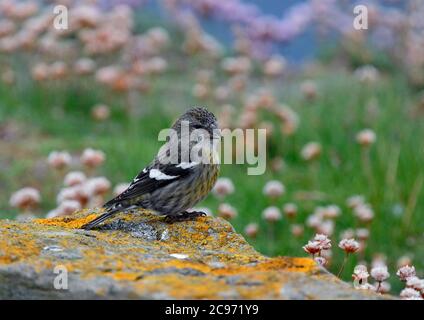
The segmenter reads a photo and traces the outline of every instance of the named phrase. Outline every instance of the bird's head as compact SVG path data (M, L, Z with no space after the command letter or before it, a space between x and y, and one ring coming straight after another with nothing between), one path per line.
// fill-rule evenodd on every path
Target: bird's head
M190 134L193 130L197 130L201 133L203 129L208 134L210 139L216 139L220 138L219 130L217 120L214 114L203 107L192 107L177 119L173 126L173 129L182 132L181 127L188 124Z

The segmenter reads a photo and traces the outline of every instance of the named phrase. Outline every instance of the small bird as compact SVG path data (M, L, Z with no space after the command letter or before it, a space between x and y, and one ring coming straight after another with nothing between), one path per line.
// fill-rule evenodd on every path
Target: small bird
M168 222L188 220L205 215L205 213L196 211L187 211L207 196L213 187L219 174L219 160L217 147L221 137L216 117L204 107L193 107L178 118L171 128L175 134L168 136L166 143L162 146L152 162L137 175L126 190L113 199L104 204L106 212L83 226L82 229L90 230L118 212L127 211L137 208L151 209L155 214L166 216Z

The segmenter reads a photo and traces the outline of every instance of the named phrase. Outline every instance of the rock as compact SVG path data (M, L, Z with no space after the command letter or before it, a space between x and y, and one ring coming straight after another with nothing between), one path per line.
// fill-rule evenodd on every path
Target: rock
M287 257L269 258L258 253L223 219L203 216L194 221L166 224L163 219L143 210L129 214L120 214L97 229L90 231L77 229L100 214L101 210L84 210L72 216L50 219L40 219L24 222L0 220L0 299L84 299L89 298L112 299L307 299L378 299L383 297L367 292L355 290L318 266L310 258L291 258ZM63 279L67 274L67 290ZM62 285L57 287L58 276Z

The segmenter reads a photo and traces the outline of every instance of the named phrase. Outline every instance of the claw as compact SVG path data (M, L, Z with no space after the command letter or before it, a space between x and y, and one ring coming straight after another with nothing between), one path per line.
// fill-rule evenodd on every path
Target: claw
M191 211L189 212L185 211L179 215L169 215L164 218L164 221L167 223L171 223L185 221L193 220L197 218L197 217L206 216L206 213L199 211Z

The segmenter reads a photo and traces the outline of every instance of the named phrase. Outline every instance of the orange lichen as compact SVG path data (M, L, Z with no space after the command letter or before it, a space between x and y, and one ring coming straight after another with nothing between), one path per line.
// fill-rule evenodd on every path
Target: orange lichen
M112 273L111 272L111 277L116 280L121 281L121 280L126 281L132 281L136 280L141 276L135 273L125 272L118 272L120 271Z
M21 261L22 259L26 259L34 256L38 256L41 250L40 246L36 242L34 239L30 238L27 239L23 238L16 239L7 235L11 234L6 230L2 232L2 236L0 239L0 264L8 264Z
M140 210L136 215L121 214L115 217L123 222L142 222L144 227L149 226L159 237L165 230L169 237L165 240L145 239L132 235L132 231L114 230L96 230L82 233L76 230L99 214L102 210L84 210L74 215L55 219L39 219L32 222L19 223L15 222L0 222L0 264L25 264L34 268L37 272L43 270L52 270L57 263L66 266L69 272L77 274L82 281L105 277L127 288L133 297L151 296L155 293L160 293L163 297L202 299L230 297L247 298L278 298L282 285L294 277L305 276L323 278L313 260L308 258L268 258L255 251L241 236L236 233L228 222L218 218L205 217L192 221L170 224L164 223L162 218L155 216L144 210ZM54 251L42 250L47 246L59 246L58 257ZM172 256L173 253L186 254L187 259L178 259ZM100 288L96 291L97 296L107 294L108 290Z
M142 290L147 290L153 292L163 292L163 288L168 288L167 293L170 297L177 297L181 299L189 298L194 299L216 299L220 298L219 294L229 289L227 284L226 284L224 279L219 279L201 278L193 276L187 276L183 277L173 274L168 275L161 275L156 277L136 286L137 289Z
M33 222L40 224L51 226L61 227L65 228L74 229L79 229L85 224L93 220L98 215L94 214L90 214L90 215L77 219L76 219L71 216L67 216L58 218L46 219L37 219Z

